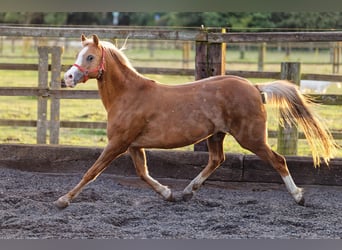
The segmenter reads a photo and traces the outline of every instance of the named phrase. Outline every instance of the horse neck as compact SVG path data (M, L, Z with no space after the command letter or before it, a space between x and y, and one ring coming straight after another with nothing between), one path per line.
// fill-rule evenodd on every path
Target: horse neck
M120 97L129 92L129 93L134 94L134 90L138 85L142 85L146 79L138 73L126 66L121 64L119 61L115 60L115 63L106 63L106 69L102 76L98 81L98 85L99 93L105 108L108 111L114 102L118 101Z

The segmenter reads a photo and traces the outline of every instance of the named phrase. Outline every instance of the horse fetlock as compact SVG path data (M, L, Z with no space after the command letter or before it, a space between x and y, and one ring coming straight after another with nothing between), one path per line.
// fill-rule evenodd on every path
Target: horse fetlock
M199 183L197 182L192 185L192 189L193 191L197 191L200 187L202 184L203 183Z
M176 201L176 200L172 192L171 192L169 196L168 197L164 197L166 201L172 202Z
M286 186L287 189L292 196L295 200L297 204L302 205L304 205L304 199L303 195L304 191L302 188L298 188L294 182L290 174L289 174L286 176L282 177Z
M164 199L168 201L172 201L174 200L172 192L167 186L162 186L162 189L156 191L164 198Z

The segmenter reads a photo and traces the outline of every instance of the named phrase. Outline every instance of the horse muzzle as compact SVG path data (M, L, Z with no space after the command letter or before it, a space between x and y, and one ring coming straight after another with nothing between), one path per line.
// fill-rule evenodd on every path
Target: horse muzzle
M77 83L84 81L83 78L84 78L84 74L78 70L74 67L71 67L64 75L64 81L66 86L69 87L73 88L74 87L78 84Z

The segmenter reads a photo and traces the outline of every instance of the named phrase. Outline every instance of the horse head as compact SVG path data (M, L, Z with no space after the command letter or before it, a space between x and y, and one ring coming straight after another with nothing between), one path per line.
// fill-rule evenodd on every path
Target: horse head
M65 85L68 87L75 87L77 83L81 82L85 82L89 79L95 78L99 79L102 75L104 70L105 63L104 58L104 50L100 43L97 35L93 35L90 39L86 38L82 33L81 42L83 47L78 54L76 61L70 69L65 73L64 77Z

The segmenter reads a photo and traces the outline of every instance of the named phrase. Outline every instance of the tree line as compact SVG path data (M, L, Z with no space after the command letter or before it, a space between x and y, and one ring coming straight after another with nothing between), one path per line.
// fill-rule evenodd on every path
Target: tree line
M58 12L54 13L36 12L0 12L0 23L12 24L41 25L111 25L138 26L166 26L189 27L199 27L203 25L206 27L225 27L237 31L271 31L278 30L282 31L299 30L342 29L342 12L94 12Z

